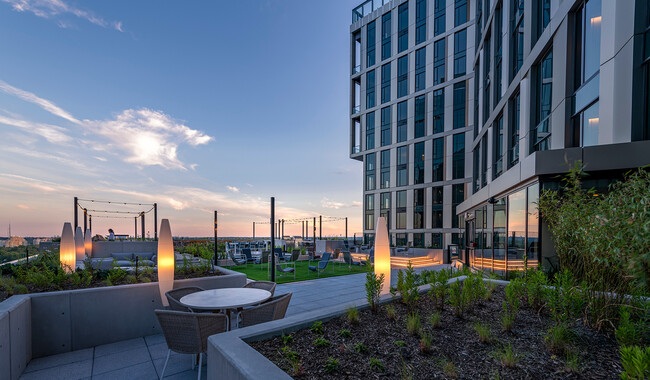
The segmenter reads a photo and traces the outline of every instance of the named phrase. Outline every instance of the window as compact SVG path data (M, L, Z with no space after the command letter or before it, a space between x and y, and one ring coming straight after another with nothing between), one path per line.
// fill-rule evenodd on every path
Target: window
M365 199L365 229L368 230L374 229L374 194L366 194Z
M408 48L408 23L409 25L408 16L408 1L399 6L398 11L398 53L402 52Z
M407 104L407 100L397 104L397 142L401 142L406 141L407 137L407 121L408 117L407 110L408 109Z
M550 126L552 82L552 51L549 51L543 59L542 62L535 67L535 84L534 88L535 92L533 99L532 108L535 113L535 125L532 131L532 151L540 151L549 149L551 131Z
M433 171L432 182L443 181L444 179L444 138L433 139L433 144L432 165Z
M385 218L387 222L388 226L389 226L390 221L389 214L391 206L391 194L390 192L380 193L380 216Z
M492 53L491 50L491 41L488 34L485 39L484 43L483 66L484 64L483 74L484 72L483 81L483 90L484 94L483 99L483 121L486 122L489 118L490 113L491 109L490 104L490 83L491 85L490 76L490 63L491 65L490 57Z
M536 32L535 41L537 41L549 23L550 21L550 16L551 0L538 0L533 3L536 3L536 10L535 8L536 15Z
M434 43L434 60L433 79L434 85L444 82L445 78L445 38L439 40Z
M500 100L502 95L502 35L503 31L502 24L502 8L500 7L495 10L495 16L494 26L495 28L494 61L494 108Z
M391 37L392 33L391 28L391 11L382 16L382 60L390 58L391 54Z
M397 148L397 170L396 174L397 180L397 186L404 186L408 185L408 145L400 147Z
M404 55L398 59L398 72L397 93L398 91L397 98L402 97L408 95L408 55Z
M423 188L414 190L413 209L413 229L420 229L424 228L424 189Z
M459 228L459 219L457 215L456 210L457 206L465 200L465 184L456 184L452 186L452 228Z
M432 187L432 228L443 228L443 186Z
M390 101L391 95L391 64L390 62L382 66L381 75L382 75L381 94L381 102L382 104Z
M441 249L443 248L442 241L442 233L432 233L432 243L431 247L434 249Z
M366 68L373 66L375 63L375 58L376 36L376 27L375 21L373 21L367 25L367 36L366 40L367 46Z
M643 116L644 122L644 127L642 135L643 139L647 140L650 139L650 6L647 7L646 26L644 38L643 66L644 76L644 99L645 97L644 105L645 111Z
M453 154L452 169L453 179L464 178L465 154L465 134L463 133L453 135Z
M494 154L493 175L493 179L497 178L503 171L503 117L501 114L496 120L493 125L493 140L494 144L493 149Z
M426 39L426 23L427 15L426 8L427 0L417 0L416 5L416 29L415 33L416 33L415 43L416 45L425 41Z
M376 163L375 158L375 153L371 153L366 155L366 180L365 187L367 191L374 190L375 188L375 167Z
M426 135L425 116L426 95L422 95L415 98L415 104L414 127L414 138L418 138L422 137Z
M468 16L468 7L467 0L455 0L455 26L458 26L463 24L467 22Z
M406 197L406 191L396 191L396 229L406 229L406 204L407 206Z
M510 41L511 63L511 75L510 80L512 80L517 74L523 63L524 33L524 0L511 0L511 37Z
M442 88L433 92L433 134L444 132L444 88Z
M380 184L380 188L384 189L390 187L390 150L385 150L381 152L381 165Z
M395 246L398 247L406 247L407 243L407 234L405 233L396 233L395 236ZM403 216L404 218L404 224L405 222L405 212L404 215L399 215L398 213L398 217Z
M483 1L482 0L478 0L476 3L476 11L475 24L476 22L475 31L476 31L475 42L475 43L476 50L477 52L480 45L480 41L482 37L482 5ZM489 8L488 11L489 13Z
M423 47L415 52L415 92L425 89L426 85L426 47Z
M601 27L601 0L588 0L576 11L575 18L576 32L575 57L575 91L571 101L572 111L571 127L572 129L571 146L589 146L598 144L599 114L599 107L598 103L599 93L599 82Z
M466 74L466 62L467 28L455 33L454 38L454 76L455 78Z
M424 248L424 233L414 233L413 236L413 247L418 248Z
M375 70L371 70L366 75L366 108L368 109L373 107L376 105L375 100L375 91L376 85Z
M520 115L520 94L518 93L514 95L510 102L509 138L509 148L508 152L509 168L512 167L518 163L519 153L519 145Z
M434 35L437 36L442 33L444 33L446 28L445 24L445 20L446 0L434 0Z
M464 128L466 125L466 113L465 109L466 99L466 82L464 81L459 83L454 84L453 109L453 128L455 129Z
M366 115L366 150L373 149L375 148L375 112L371 112Z
M480 162L480 144L477 144L472 153L473 155L473 193L477 192L482 188L481 181L481 173L479 172Z
M479 123L479 86L474 84L474 126L473 131L474 129L474 138L476 138L480 129L481 125ZM477 83L479 76L480 61L480 57L476 61L474 68L474 83Z
M425 154L425 149L424 142L414 144L414 175L413 173L414 180L414 184L420 184L424 183L424 176Z
M380 142L381 146L391 145L391 106L381 109L381 131Z
M488 159L488 135L484 134L481 140L481 187L485 187L487 184Z

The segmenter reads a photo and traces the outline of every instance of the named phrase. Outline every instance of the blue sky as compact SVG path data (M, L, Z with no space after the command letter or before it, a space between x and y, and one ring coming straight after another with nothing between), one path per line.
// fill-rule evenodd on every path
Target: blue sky
M220 236L250 236L252 221L268 220L269 196L276 196L278 217L287 219L324 215L349 217L349 234L361 231L362 164L349 159L349 28L352 9L359 1L252 0L188 2L184 1L146 1L0 0L0 224L1 236L10 221L14 235L59 235L64 221L72 221L72 197L133 202L159 202L159 218L169 218L174 235L206 236L212 233L212 209L220 211ZM133 233L132 219L94 219L93 233L105 233L110 226L120 233ZM323 235L341 235L344 227L342 221L323 225ZM300 234L301 225L286 226L285 233ZM259 226L256 234L268 234L267 227Z

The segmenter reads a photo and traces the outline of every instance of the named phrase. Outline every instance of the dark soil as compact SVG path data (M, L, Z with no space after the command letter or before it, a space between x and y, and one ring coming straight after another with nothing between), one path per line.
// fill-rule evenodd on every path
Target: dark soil
M571 351L577 355L578 363L573 371L567 365L566 355L554 355L545 344L544 335L552 322L547 314L538 315L524 305L519 311L513 330L509 332L502 332L500 319L504 297L503 287L497 287L492 300L476 306L462 318L454 317L452 306L446 305L441 314L442 318L441 325L434 330L427 320L436 310L433 303L427 295L422 295L416 309L420 316L422 329L433 337L430 353L422 353L419 348L420 338L409 334L406 329L408 310L406 306L397 301L392 302L397 312L397 320L389 319L383 306L376 314L369 310L361 311L359 324L353 325L343 316L324 323L324 338L330 342L329 348L317 346L313 343L319 336L308 328L293 333L293 341L287 345L300 356L302 368L301 374L296 374L281 350L284 346L282 336L249 344L293 377L301 379L370 379L393 378L434 379L454 378L470 379L617 379L622 369L618 352L618 346L614 339L585 327L578 321L571 326L576 336L571 341ZM514 367L506 367L497 356L510 343L519 357ZM474 328L476 321L485 322L491 327L492 339L490 343L481 343ZM328 373L324 368L329 356L338 360L339 369ZM370 370L370 358L380 359L385 371ZM358 343L363 343L368 351L358 354L353 347ZM349 329L352 335L348 338L338 337L341 329ZM404 347L398 348L395 341L404 341Z

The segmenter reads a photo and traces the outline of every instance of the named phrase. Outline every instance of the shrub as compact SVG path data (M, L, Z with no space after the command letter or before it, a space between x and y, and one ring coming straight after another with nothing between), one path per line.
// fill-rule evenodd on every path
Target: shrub
M423 333L419 344L420 351L423 353L429 353L431 348L431 346L433 339L431 335L427 333Z
M355 344L354 348L355 352L359 353L363 353L367 352L367 348L363 343L359 342Z
M457 281L448 286L448 291L449 299L450 303L454 308L454 312L457 317L462 317L464 313L465 308L465 304L466 298L463 297L463 291L460 282Z
M319 337L314 341L314 345L315 345L319 347L327 347L330 345L329 341L323 338L324 337Z
M630 313L627 307L620 307L620 316L618 326L615 331L615 336L618 343L622 346L629 346L641 343L640 340L640 334L636 326L630 319Z
M430 316L429 319L429 323L433 328L437 328L440 326L441 322L441 314L438 312L436 312Z
M642 348L638 346L624 346L620 348L621 358L621 362L624 370L621 374L621 378L625 380L630 379L641 380L650 378L650 347Z
M514 322L515 318L514 314L513 314L506 311L500 316L502 331L511 331L514 326ZM505 302L504 300L504 304L505 306Z
M349 338L351 337L351 333L349 329L343 329L339 331L338 336L342 338Z
M348 308L347 307L346 313L347 319L348 319L350 323L355 325L359 323L359 312L357 308L353 306Z
M540 312L544 305L547 291L548 279L545 273L540 270L533 270L528 272L525 284L528 302L531 307L538 313Z
M447 283L449 279L449 272L443 269L439 271L434 275L431 276L432 280L431 287L429 294L437 308L444 309L445 297L447 290Z
M567 325L563 323L558 323L560 324L556 324L549 329L544 337L544 339L550 351L556 354L562 354L568 352L569 347L571 342L573 338L573 334Z
M572 275L567 269L555 275L554 286L547 291L547 304L553 318L556 323L566 323L570 318L574 318L580 311L582 307L581 297Z
M468 308L472 308L478 303L483 301L485 297L486 288L482 280L478 275L471 273L463 282L463 296L465 299L465 303Z
M366 291L366 297L372 311L376 311L384 280L385 276L383 273L379 276L375 273L369 270L366 275L366 281L365 285Z
M401 297L401 301L411 310L414 308L416 303L419 299L419 294L417 276L409 260L406 270L398 270L398 277L395 291L399 293Z
M284 346L281 350L281 351L283 355L287 360L292 361L299 359L299 354L288 346Z
M321 335L324 333L324 329L323 322L321 321L315 321L312 325L310 329L310 330L316 334Z
M486 343L490 342L491 338L491 333L488 325L484 322L476 322L473 327L478 334L480 342Z
M390 304L385 307L387 315L389 319L396 320L397 318L396 310L395 309L394 305Z
M385 368L381 360L376 358L372 358L372 356L369 360L369 366L372 371L381 372L382 372L386 369Z
M338 360L330 356L327 360L324 366L324 371L328 373L330 373L334 372L338 370L339 366Z
M407 318L407 324L406 322L408 332L413 335L417 335L419 333L420 329L420 317L418 313L416 312L412 312L414 313L409 314Z

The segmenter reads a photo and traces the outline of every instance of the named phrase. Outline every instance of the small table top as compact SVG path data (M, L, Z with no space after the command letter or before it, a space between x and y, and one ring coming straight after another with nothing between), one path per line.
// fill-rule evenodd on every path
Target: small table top
M208 310L231 309L258 304L265 301L271 297L271 293L267 290L251 288L223 288L219 289L212 289L193 293L185 296L180 299L181 303L193 309L200 310Z

